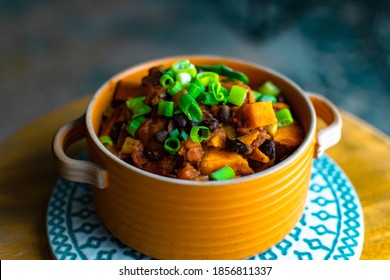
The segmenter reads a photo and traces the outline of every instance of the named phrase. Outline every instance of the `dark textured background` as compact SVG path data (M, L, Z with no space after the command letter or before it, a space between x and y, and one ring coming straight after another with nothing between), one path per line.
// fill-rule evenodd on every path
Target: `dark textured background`
M57 107L96 90L104 81L116 73L137 63L164 56L184 54L211 54L228 56L251 61L271 67L294 80L305 89L318 92L328 97L340 107L361 117L386 133L390 135L390 1L304 1L267 1L201 0L161 1L153 0L131 1L95 1L1 0L0 5L0 141L5 139L23 125Z

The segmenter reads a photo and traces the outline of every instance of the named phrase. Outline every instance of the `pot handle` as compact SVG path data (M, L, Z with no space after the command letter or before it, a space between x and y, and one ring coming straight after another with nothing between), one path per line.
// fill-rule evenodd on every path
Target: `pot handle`
M317 135L317 144L316 151L315 155L317 158L322 156L325 150L329 148L338 143L341 138L341 134L342 122L341 116L337 108L331 101L324 97L316 93L306 92L306 93L314 107L317 115L323 119L326 123L327 127L319 129Z
M77 119L62 126L56 133L53 139L52 145L52 149L56 162L56 168L60 176L68 180L78 182L91 184L98 188L103 189L108 187L107 178L107 173L101 166L91 161L77 160L68 157L65 152L70 145L85 137L86 133L85 115Z

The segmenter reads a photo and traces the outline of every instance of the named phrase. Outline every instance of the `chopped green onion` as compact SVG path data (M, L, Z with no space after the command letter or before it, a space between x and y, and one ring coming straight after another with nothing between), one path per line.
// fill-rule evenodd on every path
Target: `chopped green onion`
M183 59L185 60L180 60L174 63L171 68L175 74L182 73L187 73L193 78L197 75L197 71L196 67L192 64L190 62L188 59Z
M173 70L169 69L170 70L162 71L162 75L166 74L170 76L174 79L175 78L175 74Z
M246 84L250 83L249 82L249 79L244 73L232 70L232 69L224 65L222 65L221 70L221 75L225 76L228 78L237 80L241 81Z
M140 116L140 117L134 119L127 125L126 129L131 136L135 138L137 137L135 136L137 131L142 124L143 122L146 118L144 116Z
M179 137L183 140L185 141L188 137L188 135L183 129L180 133Z
M180 132L179 131L177 128L173 130L168 134L172 137L179 137Z
M205 87L210 83L213 82L219 82L219 76L217 73L213 72L212 72L205 71L205 72L198 73L196 77L199 82Z
M196 122L200 122L202 118L202 111L197 102L190 94L182 94L179 99L179 106L183 113L187 116L189 120Z
M190 134L191 140L195 142L202 142L203 140L207 140L210 136L210 129L204 126L195 126L191 129Z
M207 92L203 92L198 98L198 99L202 104L209 105L217 105L219 102L212 93Z
M277 112L276 113L276 117L278 121L278 126L287 126L291 125L294 121L293 117L292 116L291 112L289 108L286 108L282 109Z
M229 80L237 81L237 80L246 84L250 83L248 78L244 73L232 70L232 69L224 65L214 65L212 66L197 66L198 68L204 70L202 71L207 71L214 72L220 75L226 76Z
M133 112L138 107L142 106L145 103L143 103L146 97L145 96L141 96L139 97L133 98L129 100L126 101L126 105L129 110Z
M113 145L113 142L110 136L101 136L99 139L102 144L105 145Z
M230 91L229 96L227 100L228 102L233 104L237 106L241 106L243 103L246 97L248 91L249 90L236 85L233 85Z
M191 82L191 77L189 73L183 72L179 72L181 73L176 74L176 81L180 82L184 88L185 87Z
M270 102L275 103L277 102L277 98L274 96L269 94L265 94L261 96L259 100L260 101L264 102L265 101L272 101Z
M214 180L226 180L234 178L236 175L234 170L229 166L226 166L210 174L210 178Z
M174 81L176 82L172 85L174 86L169 87L168 90L167 90L170 95L174 95L176 94L183 89L183 85L178 81Z
M149 106L145 104L144 104L140 106L135 108L133 111L132 115L132 119L134 119L140 116L145 115L151 112L152 110L153 109Z
M170 137L166 139L164 143L164 149L171 154L176 154L180 147L180 140L176 137Z
M169 74L166 74L162 75L160 79L160 83L163 87L168 88L172 86L175 82L175 81Z
M173 101L169 101L161 100L158 105L158 108L157 113L164 116L171 117L173 116L174 104L174 102Z
M172 65L172 70L176 73L180 71L181 70L187 69L190 65L191 64L189 60L190 59L185 59L177 61Z
M224 95L223 104L226 104L228 100L229 95L229 91L225 88L223 87L222 86L221 91L223 94Z
M276 96L282 91L275 85L270 81L266 81L259 89L259 91L263 94L268 94Z
M222 91L221 90L222 87L220 82L211 82L209 85L209 90L217 101L223 101L224 99L224 95Z
M253 93L255 97L255 101L260 101L260 99L262 95L260 92L252 90L252 94Z
M196 81L190 83L187 88L188 93L195 99L203 92L204 92L205 88L198 80L194 80Z

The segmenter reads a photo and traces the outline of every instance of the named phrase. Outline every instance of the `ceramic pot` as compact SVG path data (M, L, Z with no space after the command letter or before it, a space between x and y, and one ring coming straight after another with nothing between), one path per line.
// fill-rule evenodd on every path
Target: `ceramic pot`
M245 259L268 249L279 242L292 230L303 214L308 191L312 162L313 158L321 155L325 149L339 142L341 131L341 118L334 105L328 100L319 95L306 93L292 81L277 72L262 66L239 60L224 57L206 56L188 56L164 58L144 63L130 68L113 77L100 88L93 97L84 116L63 126L56 134L53 141L53 149L59 174L66 179L91 184L96 211L107 229L123 243L140 252L157 259ZM150 173L128 164L111 154L100 142L97 135L100 126L103 113L110 103L116 82L123 79L139 84L143 76L147 75L149 68L159 65L168 67L178 60L188 58L195 65L224 64L236 70L246 73L254 87L270 79L281 89L295 116L305 130L305 137L298 149L286 159L270 168L252 175L224 181L197 182L169 178ZM83 161L70 158L64 153L68 146L83 137L87 138L89 161ZM316 132L317 114L329 125Z

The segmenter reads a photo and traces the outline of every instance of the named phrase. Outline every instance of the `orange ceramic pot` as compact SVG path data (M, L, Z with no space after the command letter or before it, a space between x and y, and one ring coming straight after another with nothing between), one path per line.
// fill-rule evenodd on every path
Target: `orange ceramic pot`
M169 178L149 173L128 164L111 154L100 142L97 137L103 112L111 101L116 81L125 79L138 84L152 66L162 65L168 67L174 62L185 57L170 57L144 63L130 68L115 76L103 85L97 92L90 103L85 116L62 127L57 133L53 141L53 149L60 175L67 179L94 185L93 196L97 211L104 225L123 243L144 254L159 259L245 259L268 249L279 242L291 231L302 216L308 191L312 163L312 159L322 153L324 149L336 143L340 139L341 121L336 108L329 101L318 95L309 95L292 81L270 69L251 63L223 57L197 56L186 56L194 65L223 64L247 74L254 88L267 80L272 80L283 92L295 115L305 131L304 141L297 150L284 161L264 171L251 175L224 181L195 182ZM86 135L90 161L82 161L69 158L64 152L70 144ZM316 128L316 111L330 125L317 133Z

